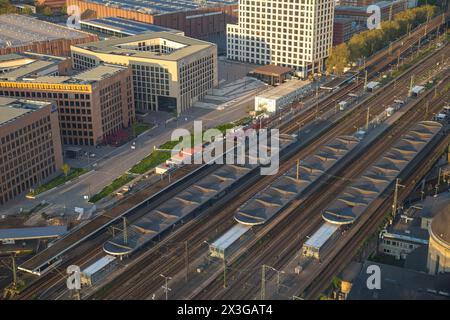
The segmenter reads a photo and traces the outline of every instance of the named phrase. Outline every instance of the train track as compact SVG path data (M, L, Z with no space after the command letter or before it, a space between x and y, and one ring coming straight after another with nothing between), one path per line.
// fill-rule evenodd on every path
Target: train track
M259 278L259 271L262 264L268 264L280 270L285 266L294 254L300 250L299 238L303 240L316 229L322 222L320 211L332 200L336 197L349 182L363 172L371 162L384 152L389 145L402 135L406 128L420 119L419 113L409 112L411 116L408 120L399 122L396 127L392 129L387 140L379 141L367 151L364 157L343 171L340 178L333 177L327 182L329 186L326 193L320 192L307 199L299 205L295 204L297 208L283 220L277 223L270 232L270 241L260 246L253 246L246 256L236 264L231 266L229 277L234 277L238 280L232 284L225 290L216 282L213 283L195 297L197 299L234 299L238 298L247 299L254 298L259 289L256 285ZM240 270L249 270L247 275L239 277ZM427 65L423 65L420 69L422 73L427 69ZM434 106L432 111L438 110L440 106ZM249 284L243 286L243 282Z
M393 199L392 193L390 196L378 201L378 204L374 204L369 212L365 213L363 219L357 223L346 237L348 241L344 241L335 251L331 253L328 261L324 261L322 265L323 269L320 273L320 276L310 283L308 289L305 293L305 299L316 299L329 285L333 276L339 273L352 259L362 243L366 239L375 232L391 208ZM403 183L406 187L402 189L399 195L400 204L413 191L419 181L426 175L449 145L450 141L450 136L446 135L437 145L434 152L427 157L425 161L421 161L415 169L413 175L403 176ZM434 107L434 111L438 111L447 103L449 96L448 92L445 96L441 96L431 102Z
M106 232L97 237L96 245L93 247L92 242L85 246L79 246L87 250L75 250L80 253L74 258L69 260L63 265L67 265L73 263L82 266L98 258L102 253L101 244L109 237ZM61 267L52 272L51 274L47 275L40 281L23 292L20 297L22 299L29 299L36 296L36 294L42 291L58 282L62 282L61 274L63 274L64 268ZM418 41L419 36L412 35L410 42L406 42L401 45L396 43L399 47L407 49L410 44ZM302 115L300 119L295 119L296 122L300 121L307 122L313 120L313 113L308 113L308 115ZM211 229L207 229L200 234L200 238L206 235L211 235ZM296 126L293 125L283 130L290 131L294 131ZM252 195L253 191L249 191L243 194L243 198L245 196L249 197ZM201 246L202 244L194 243L193 251L196 252L197 246ZM333 101L337 99L335 95L333 99L327 97L327 101ZM355 89L347 89L345 94L339 96L343 96ZM196 230L197 226L194 222L193 225L194 225L190 231ZM227 227L227 224L223 224L223 228L219 222L222 228L217 230L216 232ZM326 107L331 108L331 104L329 104L320 108L321 109ZM173 241L179 243L182 240L177 238ZM211 224L216 224L220 220L219 218ZM233 211L231 206L228 215L230 215ZM373 75L379 71L374 71L369 75ZM370 66L370 59L366 65ZM319 140L323 143L325 139ZM376 70L381 70L377 66ZM433 29L432 25L429 30ZM376 62L380 60L372 60ZM388 66L387 62L384 66ZM88 255L83 253L88 252ZM257 187L255 192L258 190Z
M182 249L178 248L177 252L163 261L158 261L158 253L153 253L135 265L117 278L108 286L107 290L100 290L100 294L94 294L91 298L98 299L122 299L126 298L131 299L137 299L145 297L158 290L164 280L160 277L160 273L172 275L182 271L185 265L182 256ZM216 236L233 225L234 223L232 216L238 206L252 195L269 183L268 179L263 179L256 185L252 185L252 189L246 191L240 195L239 200L234 200L232 206L227 205L212 221L206 220L199 221L190 229L176 237L173 241L180 243L187 239L188 243L192 244L193 248L189 250L191 256L196 257L201 255L206 247L202 244L204 239L210 240L211 236ZM320 138L312 145L308 151L298 154L299 158L311 153L311 148L315 150L332 137L339 133L337 129L333 129L327 134ZM291 166L297 157L292 157L294 158L281 165L280 172L283 172ZM378 110L383 110L378 102L373 104L378 106ZM348 128L349 119L343 126ZM398 90L393 87L390 92L394 90ZM409 72L418 71L414 69ZM196 230L194 234L190 232ZM405 84L409 81L405 80Z

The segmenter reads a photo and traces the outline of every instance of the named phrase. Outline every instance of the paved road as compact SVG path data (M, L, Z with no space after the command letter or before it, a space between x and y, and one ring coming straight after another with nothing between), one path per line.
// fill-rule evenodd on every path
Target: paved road
M91 207L84 198L84 195L94 195L111 182L149 154L153 148L169 140L173 130L177 127L177 121L173 121L165 125L160 125L149 132L137 138L135 151L131 149L131 142L115 149L108 155L101 158L97 158L94 163L91 159L91 164L96 163L94 170L77 180L71 182L33 200L19 200L1 209L2 213L12 214L18 212L22 208L27 209L35 206L43 200L52 204L44 210L48 213L70 213L76 206ZM250 93L232 105L227 106L225 110L211 110L195 108L191 109L181 116L178 126L190 130L193 128L193 120L202 120L204 128L214 127L220 124L237 120L247 116L247 110L253 108L254 94Z

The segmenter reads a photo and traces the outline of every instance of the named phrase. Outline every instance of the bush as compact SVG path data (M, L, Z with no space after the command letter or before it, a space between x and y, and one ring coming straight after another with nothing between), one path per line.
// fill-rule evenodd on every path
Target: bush
M50 181L38 187L32 192L31 191L30 195L35 196L39 194L54 188L63 184L68 181L72 180L78 177L87 172L88 172L88 170L83 168L72 168L72 169L67 176L67 177L63 174L62 174Z
M92 197L89 201L90 203L94 203L104 198L112 193L132 180L133 180L133 176L126 174L123 175L116 179L109 185L104 188L98 193Z

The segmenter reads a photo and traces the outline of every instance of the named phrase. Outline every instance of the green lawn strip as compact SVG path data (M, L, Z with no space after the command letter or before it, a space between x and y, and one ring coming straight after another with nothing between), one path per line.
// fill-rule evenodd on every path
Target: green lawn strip
M39 194L54 188L63 184L68 181L72 180L78 177L87 172L88 172L88 170L84 168L72 168L70 172L67 176L67 177L63 174L62 174L50 181L38 187L32 192L30 194L31 196L35 196Z
M144 132L152 128L153 126L149 124L145 123L138 123L133 126L133 131L136 137L137 136L138 136Z
M128 172L135 174L143 174L154 168L167 160L171 158L171 152L167 150L172 150L180 141L167 141L159 146L158 150L153 151L153 152L131 168ZM253 119L250 117L246 117L235 122L222 124L214 128L224 133L228 130L237 126L249 123ZM194 137L195 136L191 135L191 145L194 145Z
M154 151L148 156L143 159L138 163L132 167L129 171L130 172L134 174L143 174L153 168L164 162L169 159L170 159L171 155L171 152L167 151L161 151L158 150Z
M129 182L134 179L133 175L125 174L114 180L111 184L102 189L99 193L95 194L89 201L90 203L94 203L104 198L112 193Z

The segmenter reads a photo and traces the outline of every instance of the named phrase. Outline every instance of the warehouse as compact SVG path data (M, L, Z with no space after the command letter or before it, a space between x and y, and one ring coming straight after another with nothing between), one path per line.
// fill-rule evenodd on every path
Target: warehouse
M26 15L8 14L2 14L0 17L0 55L23 52L30 52L60 56L70 56L70 45L80 44L98 40L97 36L85 32L54 24L30 17Z
M124 18L177 30L183 31L187 36L214 43L218 46L219 52L226 52L226 24L237 22L238 1L232 0L210 0L206 1L182 0L157 0L151 1L129 0L122 1L100 0L67 0L66 6L76 5L80 9L82 17L96 18L115 17Z

